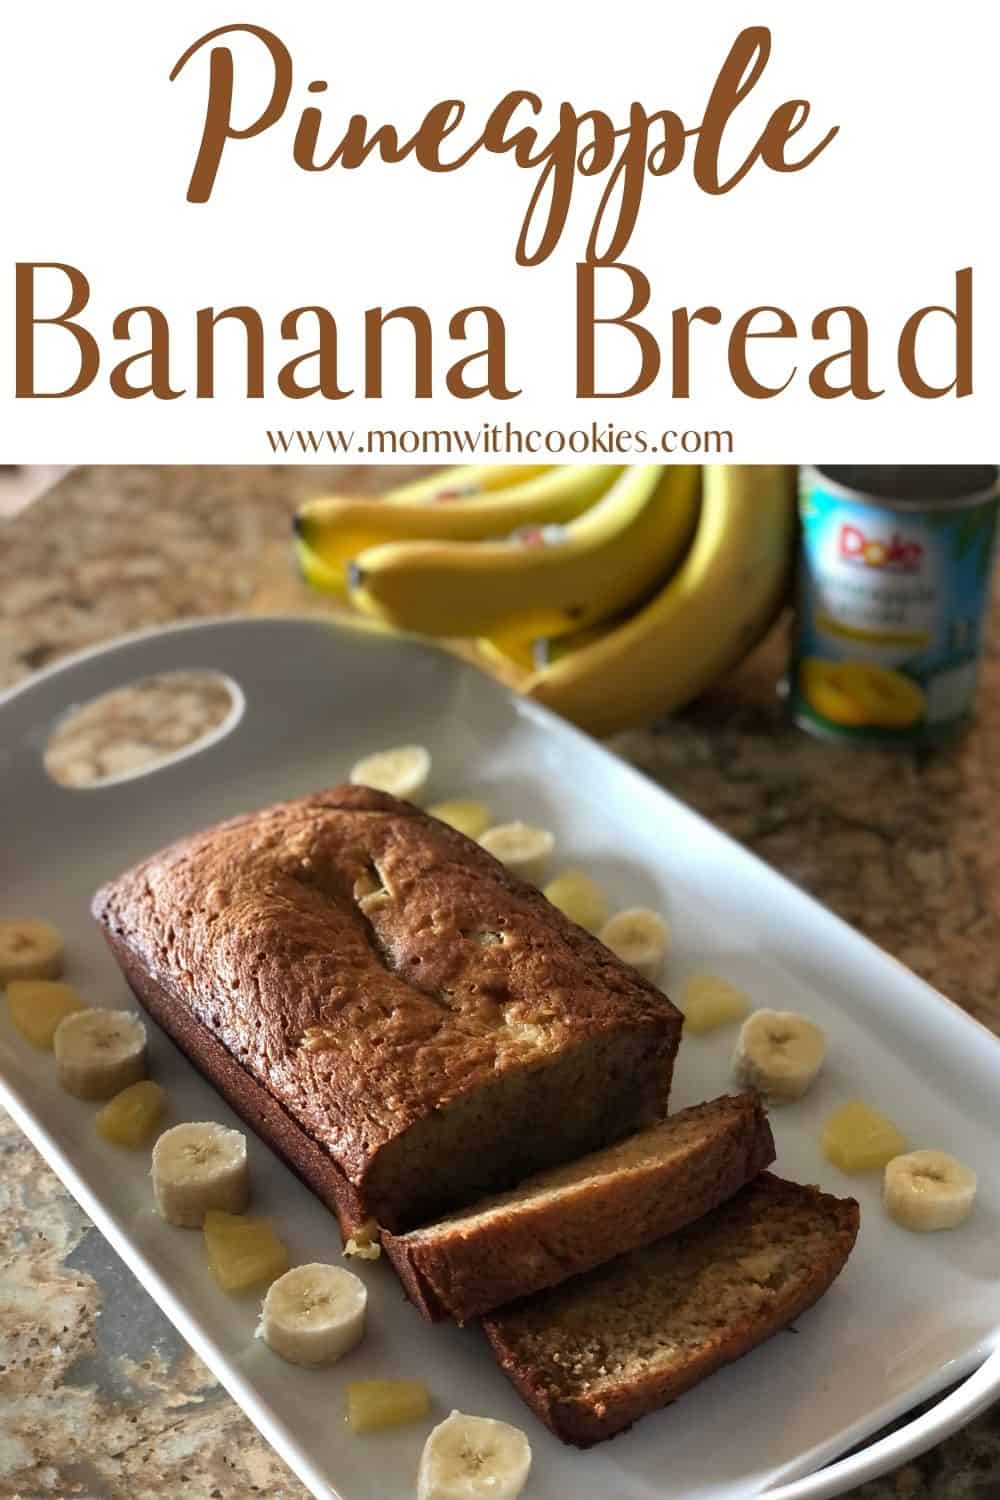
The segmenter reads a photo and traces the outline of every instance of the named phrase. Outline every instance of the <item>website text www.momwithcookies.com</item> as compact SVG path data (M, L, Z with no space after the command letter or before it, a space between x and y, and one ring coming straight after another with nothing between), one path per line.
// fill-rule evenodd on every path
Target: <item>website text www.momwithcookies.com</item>
M445 429L389 428L359 430L331 429L266 429L265 436L271 455L295 457L306 455L359 455L367 457L437 457L546 455L555 457L615 455L639 457L681 455L728 456L734 454L734 433L727 429L665 429L659 432L619 427L612 422L595 422L570 429L519 427L509 422L483 423L479 428Z

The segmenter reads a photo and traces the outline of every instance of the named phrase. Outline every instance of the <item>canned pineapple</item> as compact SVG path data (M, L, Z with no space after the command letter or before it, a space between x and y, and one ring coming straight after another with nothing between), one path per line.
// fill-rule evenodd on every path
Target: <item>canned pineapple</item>
M995 466L925 466L835 467L804 468L800 480L801 536L796 614L789 679L792 713L802 728L841 740L912 745L940 742L960 733L969 722L975 695L997 517L999 472Z

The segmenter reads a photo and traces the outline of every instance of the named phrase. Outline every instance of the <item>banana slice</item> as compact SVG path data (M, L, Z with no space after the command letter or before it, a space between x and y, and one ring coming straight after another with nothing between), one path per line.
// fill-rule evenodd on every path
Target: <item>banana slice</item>
M430 775L431 759L429 751L421 745L406 745L374 753L359 760L351 770L350 779L351 783L367 786L406 800L418 802L426 787Z
M795 1100L805 1094L822 1066L825 1054L825 1039L823 1030L797 1013L762 1009L750 1015L741 1028L733 1064L734 1079L743 1086L759 1090L774 1101Z
M166 1221L179 1227L202 1228L206 1212L214 1208L238 1215L246 1208L248 1197L248 1177L246 1139L242 1133L213 1122L181 1123L158 1137L152 1153L152 1180L157 1209Z
M532 1455L527 1437L520 1429L493 1419L465 1415L453 1410L447 1419L432 1430L424 1446L418 1473L417 1500L515 1500L522 1492L530 1471Z
M592 932L597 932L608 921L608 902L601 887L584 872L578 869L571 869L563 872L545 886L543 893L547 899L573 921Z
M669 942L669 929L660 914L646 908L637 907L621 911L604 924L598 933L599 939L621 959L635 968L649 981L655 982L660 973Z
M492 823L492 812L486 803L472 799L453 799L438 803L428 809L429 813L471 839L478 839Z
M63 971L64 948L62 939L58 931L48 923L38 919L0 919L0 986L5 986L10 980L58 979Z
M883 1186L883 1205L892 1219L906 1229L921 1232L937 1231L956 1227L965 1221L971 1212L977 1189L977 1174L950 1154L935 1150L917 1150L896 1157L886 1165Z
M514 821L487 829L479 839L480 844L498 859L514 874L525 880L537 883L542 879L555 845L554 835L548 830L519 821Z
M56 1028L53 1041L58 1080L65 1091L83 1100L106 1100L145 1077L147 1070L147 1043L145 1026L137 1017L123 1011L91 1008L66 1016Z
M273 1282L264 1299L257 1333L272 1350L287 1361L298 1365L314 1367L333 1364L359 1343L365 1332L367 1296L366 1286L358 1277L341 1268L313 1262L293 1268Z

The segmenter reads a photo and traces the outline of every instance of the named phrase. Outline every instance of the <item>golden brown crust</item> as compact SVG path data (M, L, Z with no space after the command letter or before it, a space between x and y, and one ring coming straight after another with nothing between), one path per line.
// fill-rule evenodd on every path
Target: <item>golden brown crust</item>
M383 1245L413 1303L433 1322L450 1317L462 1323L512 1301L553 1286L677 1230L723 1202L775 1159L774 1142L763 1106L755 1095L724 1096L682 1111L641 1137L634 1137L579 1164L588 1173L586 1181L567 1184L543 1197L530 1197L531 1180L496 1206L487 1200L469 1212L405 1236L383 1235ZM644 1149L641 1164L628 1164L620 1158L634 1143ZM553 1174L543 1174L537 1184L548 1186Z
M500 1366L538 1418L564 1442L584 1449L616 1435L644 1416L667 1405L721 1367L741 1357L790 1324L825 1293L845 1265L859 1230L859 1204L785 1181L765 1172L707 1218L661 1243L663 1265L668 1271L675 1257L674 1249L694 1242L702 1255L715 1249L721 1262L750 1224L765 1232L772 1223L777 1236L791 1235L796 1219L809 1225L810 1262L775 1287L754 1285L748 1311L722 1330L717 1327L685 1352L678 1348L628 1374L596 1380L587 1378L592 1372L573 1364L574 1327L600 1338L604 1368L626 1361L630 1350L617 1346L600 1321L611 1299L642 1285L645 1297L656 1277L657 1245L485 1318L482 1324ZM673 1308L667 1306L661 1314L666 1326Z
M343 786L221 824L162 851L97 892L93 909L133 987L245 1118L266 1113L265 1130L307 1180L324 1179L323 1197L351 1201L340 1217L352 1226L355 1213L399 1229L508 1181L462 1182L448 1202L445 1122L453 1117L470 1136L465 1169L474 1169L472 1133L487 1132L477 1148L484 1172L490 1165L490 1119L508 1115L492 1161L501 1179L544 1165L546 1148L564 1159L633 1128L663 1107L682 1021L668 1000L475 844L410 805L363 787ZM529 1095L571 1090L596 1069L616 1084L604 1115L578 1119L578 1140L547 1130L536 1144L513 1145L517 1112L528 1113ZM263 1110L262 1089L292 1124L278 1131L273 1110ZM622 1108L628 1072L633 1102Z
M105 936L135 994L148 1012L256 1134L265 1139L332 1212L336 1213L345 1241L365 1219L365 1211L357 1193L329 1156L307 1135L268 1090L256 1081L197 1019L190 1009L174 1004L166 990L141 967L126 946L110 932Z

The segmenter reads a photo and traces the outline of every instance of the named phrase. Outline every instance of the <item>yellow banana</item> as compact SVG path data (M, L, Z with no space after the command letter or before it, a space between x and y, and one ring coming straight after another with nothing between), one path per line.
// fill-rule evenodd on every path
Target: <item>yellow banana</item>
M293 549L300 574L306 583L319 591L341 595L346 593L344 574L326 564L313 549L304 542L301 537L295 536L293 540Z
M495 464L488 465L451 466L436 473L392 488L383 495L382 499L391 503L403 503L466 499L493 493L499 490L515 487L553 470L556 466L549 465Z
M563 636L526 638L516 633L498 633L478 639L477 646L479 653L491 663L508 671L512 668L525 672L535 673L571 652L602 638L613 628L622 623L633 613L634 609Z
M684 705L750 651L772 622L786 597L796 513L790 471L780 466L707 466L704 471L701 513L693 544L680 568L658 595L624 622L611 625L601 637L568 653L524 682L522 691L592 732L604 736Z
M296 515L294 529L306 578L317 587L331 592L346 593L348 567L361 552L380 544L416 539L466 541L503 536L524 525L570 522L596 503L622 473L622 465L560 466L537 472L522 466L494 466L512 482L505 485L493 483L492 470L454 469L390 493L382 499L321 498L305 502ZM303 546L312 557L303 558Z
M362 610L402 628L427 635L480 636L501 632L526 637L561 635L612 615L642 596L687 547L698 509L699 470L691 466L634 466L627 469L598 503L567 526L531 527L498 542L432 542L396 543L371 548L356 557L351 577L351 600Z
M480 637L477 643L478 651L491 665L503 670L515 669L532 674L537 668L538 664L535 658L535 643L532 639L497 635ZM572 639L571 635L562 639Z

